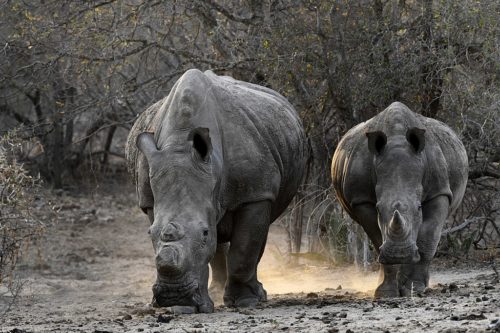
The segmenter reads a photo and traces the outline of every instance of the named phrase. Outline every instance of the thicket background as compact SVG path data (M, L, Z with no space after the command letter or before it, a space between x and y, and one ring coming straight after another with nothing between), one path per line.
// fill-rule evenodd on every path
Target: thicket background
M500 2L493 0L361 0L357 1L255 0L107 0L85 1L55 0L0 0L0 133L4 135L13 129L24 143L18 159L35 174L40 173L46 185L56 188L74 188L77 183L99 173L119 175L123 170L124 140L138 114L167 94L178 77L189 68L207 69L272 88L287 97L299 112L307 132L311 152L305 182L288 213L281 221L288 227L290 253L316 253L336 261L369 262L371 250L365 235L342 212L330 189L330 163L337 142L349 128L373 116L394 101L401 101L417 112L446 122L458 133L468 150L470 163L469 186L462 206L447 228L439 254L465 256L472 247L491 252L498 248L500 236L498 223L500 139L499 131L500 107Z

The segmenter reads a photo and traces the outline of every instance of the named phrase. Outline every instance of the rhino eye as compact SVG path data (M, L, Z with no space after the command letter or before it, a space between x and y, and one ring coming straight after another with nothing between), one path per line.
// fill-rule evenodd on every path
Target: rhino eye
M206 228L203 232L203 236L206 236L204 237L208 236L208 231Z
M419 204L418 207L419 210L423 209L422 208L422 204Z

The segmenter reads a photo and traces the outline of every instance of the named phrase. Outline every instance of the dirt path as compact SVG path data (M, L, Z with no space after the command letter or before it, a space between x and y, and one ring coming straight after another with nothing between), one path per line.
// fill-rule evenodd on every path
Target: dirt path
M94 195L93 199L78 199L62 196L52 198L53 203L43 202L39 206L53 205L58 210L59 222L47 231L45 239L40 243L40 252L33 248L29 259L21 264L20 275L28 281L19 305L5 317L0 332L217 332L222 331L245 332L421 332L489 332L500 331L500 322L494 323L500 316L500 284L494 281L495 273L487 265L470 268L434 269L431 280L432 290L424 297L373 301L371 295L377 282L376 272L361 273L351 267L331 269L319 266L304 265L291 269L285 265L278 249L282 244L282 231L275 227L258 274L271 297L268 302L255 309L231 309L218 305L215 314L175 315L164 308L156 309L150 307L151 287L155 277L150 241L146 233L148 221L134 205L134 193L116 199L111 195ZM0 302L8 302L9 298L3 298Z

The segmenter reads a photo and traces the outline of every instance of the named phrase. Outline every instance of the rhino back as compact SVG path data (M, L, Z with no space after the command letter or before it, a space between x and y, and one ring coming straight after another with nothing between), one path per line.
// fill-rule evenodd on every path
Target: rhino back
M437 120L420 116L421 117L426 129L429 133L429 138L439 149L445 161L445 167L446 173L443 173L438 170L434 170L435 176L446 177L452 194L450 205L450 212L453 212L459 205L463 197L466 187L468 175L468 160L466 151L462 142L453 130L443 123ZM426 152L428 160L435 160L435 156L430 152Z
M172 94L169 94L168 96L156 102L139 115L128 135L125 148L125 153L127 161L127 165L129 172L133 175L139 202L139 207L146 211L147 208L153 207L153 196L149 180L149 168L148 163L144 155L138 149L136 142L138 135L144 132L156 132L161 121L165 114L168 110L168 106L172 98ZM177 81L170 91L175 91L177 85Z
M218 76L210 72L204 72L212 81L216 91L217 103L221 107L217 110L220 124L224 154L224 168L226 184L222 200L228 209L232 209L243 203L264 200L270 200L274 202L273 215L279 215L293 197L301 181L305 166L306 156L305 136L301 122L295 110L285 98L276 92L270 89L223 76Z
M336 193L337 198L343 207L353 219L356 219L352 209L353 204L368 203L376 203L376 197L374 189L375 185L372 179L372 160L373 158L366 145L365 132L370 123L368 121L357 125L347 132L338 144L332 160L332 167L331 172L334 189Z
M145 131L154 132L159 150L174 138L184 140L189 130L198 127L208 127L215 150L220 151L223 157L223 180L220 203L230 211L243 203L265 200L273 200L273 218L277 217L286 207L296 192L304 172L306 156L305 137L300 119L294 109L286 99L271 89L236 80L225 76L218 76L209 71L188 70L176 83L166 98L154 104L139 117L129 135L126 149L129 166L135 173L140 205L143 209L152 206L153 200L149 182L147 162L134 145L138 134ZM183 106L187 96L192 105L187 109Z

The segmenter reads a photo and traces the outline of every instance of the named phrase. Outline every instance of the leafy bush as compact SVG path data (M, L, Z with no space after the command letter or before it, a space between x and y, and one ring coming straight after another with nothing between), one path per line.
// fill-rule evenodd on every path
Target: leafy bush
M14 302L22 287L22 283L15 276L15 269L23 251L34 238L39 236L43 230L43 224L33 216L32 211L33 202L39 185L39 179L31 176L16 160L16 154L23 148L20 141L13 132L0 138L0 298L8 299L7 308L0 308L4 314Z

